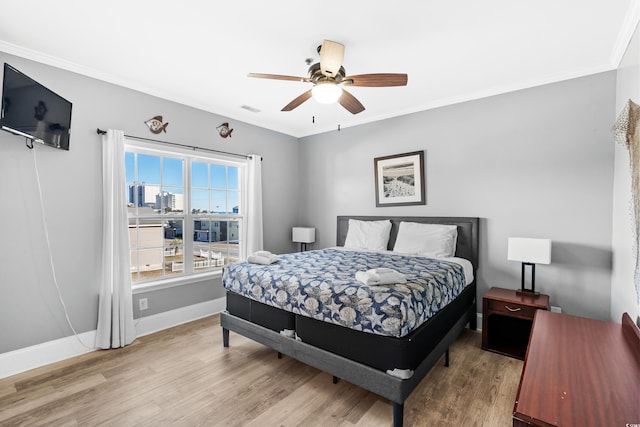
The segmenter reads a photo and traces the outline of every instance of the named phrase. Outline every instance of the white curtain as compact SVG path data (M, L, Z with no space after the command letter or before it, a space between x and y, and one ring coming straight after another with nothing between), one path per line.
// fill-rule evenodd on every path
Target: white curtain
M124 151L124 132L117 130L109 130L102 137L103 169L103 229L101 283L98 322L96 338L96 347L105 349L122 347L131 343L135 338L135 329L133 318L130 261L130 247L128 229Z
M247 207L247 211L246 250L248 255L263 249L263 228L262 205L262 179L261 164L262 160L261 156L255 155L250 155L248 160Z

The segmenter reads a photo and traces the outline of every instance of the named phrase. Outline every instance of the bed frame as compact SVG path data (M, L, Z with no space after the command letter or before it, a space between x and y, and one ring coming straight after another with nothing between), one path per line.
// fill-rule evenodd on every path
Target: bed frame
M404 401L444 354L446 367L449 363L448 349L468 323L471 330L476 330L476 285L474 280L454 302L458 301L456 309L440 315L447 307L416 330L405 340L368 334L307 318L256 302L232 292L227 292L227 311L221 313L220 320L223 333L223 346L229 347L229 331L233 331L276 350L279 355L284 354L332 375L335 382L341 378L392 401L394 427L402 427ZM406 380L388 374L383 370L375 368L375 363L355 357L347 357L330 347L329 340L323 342L322 337L328 335L325 328L344 329L349 341L361 334L366 345L377 345L381 348L379 340L396 340L402 345L407 344L422 348L419 360L411 361L414 374ZM366 216L338 216L337 221L337 244L342 247L346 237L349 219L366 220L390 219L393 223L388 248L393 249L400 221L456 225L458 229L456 255L470 260L473 265L475 278L478 264L478 218L464 217L388 217ZM280 335L279 330L301 328L306 336L300 341ZM416 346L415 341L420 341L420 345ZM331 341L335 342L334 332Z

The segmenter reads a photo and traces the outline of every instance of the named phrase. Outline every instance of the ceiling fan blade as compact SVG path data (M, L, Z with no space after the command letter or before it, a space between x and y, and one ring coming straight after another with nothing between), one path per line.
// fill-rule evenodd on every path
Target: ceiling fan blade
M283 75L268 74L254 73L249 73L246 77L259 78L279 80L296 81L304 82L308 82L312 81L308 78L304 77L289 76Z
M342 93L338 101L343 107L353 114L357 114L365 110L365 107L350 93L343 88Z
M320 49L320 67L323 74L328 77L335 77L338 73L342 65L344 54L344 45L328 40L324 40Z
M284 107L283 107L281 111L290 111L296 108L310 98L311 98L312 94L311 90L309 90L297 97Z
M407 74L381 73L375 74L367 74L348 76L343 79L343 84L354 86L377 87L403 86L407 85L408 78Z

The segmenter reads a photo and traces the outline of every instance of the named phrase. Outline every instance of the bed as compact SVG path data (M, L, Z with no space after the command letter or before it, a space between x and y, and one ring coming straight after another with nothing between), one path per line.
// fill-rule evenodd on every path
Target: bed
M363 252L340 249L346 242L350 219L367 224L388 219L391 224L386 250L395 247L401 222L452 225L457 231L454 257L466 259L474 279L478 263L478 219L466 217L403 217L339 216L337 220L337 248L328 248L301 254L282 255L280 262L271 266L257 266L241 263L225 267L223 281L227 291L227 310L221 314L224 347L229 347L229 331L236 332L301 361L333 375L335 381L341 378L393 401L394 426L402 426L404 401L436 362L444 355L448 365L448 347L468 323L471 329L476 329L476 284L455 260L438 261L421 257L408 257L392 252ZM436 294L439 306L431 307L435 298L418 297L424 307L414 301L400 304L402 309L390 310L388 305L375 306L375 300L385 301L376 294L368 294L347 280L342 271L350 263L362 270L372 266L389 265L407 275L409 288L399 287L400 292L418 295L417 287ZM305 287L318 282L319 278L308 274L324 270L320 281L336 285L341 294L324 300L326 306L319 311L316 306L322 298ZM456 291L438 291L434 283L422 282L422 276L448 277L454 283L465 281ZM356 311L341 306L330 308L340 299L351 307L357 307ZM278 288L270 291L265 276ZM399 323L393 316L406 318L409 323ZM343 312L360 315L341 316ZM433 269L436 274L422 274ZM362 309L363 300L370 304ZM381 327L385 323L396 327ZM314 301L309 305L310 295ZM289 295L282 293L285 288Z

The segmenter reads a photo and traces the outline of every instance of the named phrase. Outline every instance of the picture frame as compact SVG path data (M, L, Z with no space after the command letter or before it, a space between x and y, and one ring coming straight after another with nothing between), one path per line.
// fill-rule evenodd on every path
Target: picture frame
M426 204L424 177L424 151L415 151L406 153L374 158L374 172L376 199L376 207L397 206L422 205Z

